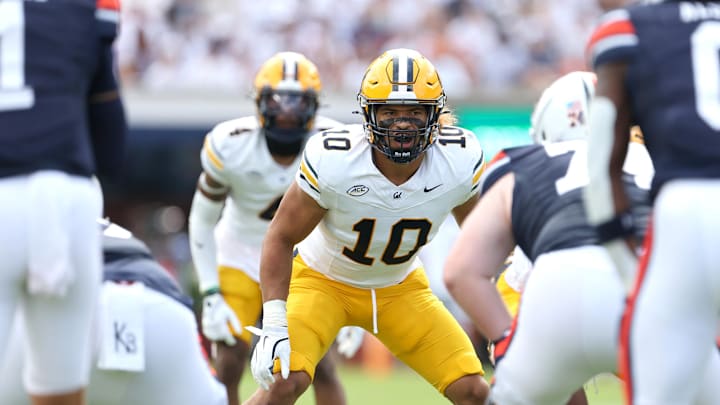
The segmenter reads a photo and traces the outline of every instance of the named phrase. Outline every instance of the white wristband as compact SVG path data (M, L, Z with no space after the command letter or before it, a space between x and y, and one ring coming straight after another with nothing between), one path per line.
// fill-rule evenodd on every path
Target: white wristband
M287 327L286 301L277 299L268 301L263 304L263 327L270 326L274 326Z

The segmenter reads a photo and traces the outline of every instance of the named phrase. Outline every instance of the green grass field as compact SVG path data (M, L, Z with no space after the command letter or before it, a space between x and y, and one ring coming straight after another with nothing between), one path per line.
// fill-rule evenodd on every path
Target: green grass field
M391 405L404 404L423 405L446 404L450 403L431 386L423 380L413 371L403 366L398 366L389 374L381 376L373 376L357 366L341 366L339 370L341 380L346 390L349 405L367 404L380 405ZM585 389L590 405L618 405L622 404L620 389L617 379L612 376L603 375L586 384ZM241 387L242 399L246 398L255 390L257 386L250 375L249 369L247 369ZM301 398L296 404L300 405L314 405L314 395L311 388Z

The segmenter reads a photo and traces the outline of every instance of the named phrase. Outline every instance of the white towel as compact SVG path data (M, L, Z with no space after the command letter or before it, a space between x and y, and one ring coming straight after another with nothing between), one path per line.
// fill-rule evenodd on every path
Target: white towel
M99 369L139 372L145 371L144 315L143 311L144 303L143 295L145 289L143 283L122 284L106 281L103 286L100 300L99 321L101 336L100 350L97 365Z
M75 278L74 270L71 263L70 240L72 194L64 189L68 184L68 175L55 171L43 171L30 175L29 180L27 198L31 214L29 218L28 233L28 247L29 251L27 288L31 294L42 294L56 296L64 296Z

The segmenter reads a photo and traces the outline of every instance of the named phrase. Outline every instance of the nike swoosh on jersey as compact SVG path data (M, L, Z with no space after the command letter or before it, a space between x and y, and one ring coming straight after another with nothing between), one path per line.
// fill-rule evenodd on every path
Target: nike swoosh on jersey
M441 183L433 187L429 188L426 185L423 190L425 193L430 192L436 189L442 185L444 183Z

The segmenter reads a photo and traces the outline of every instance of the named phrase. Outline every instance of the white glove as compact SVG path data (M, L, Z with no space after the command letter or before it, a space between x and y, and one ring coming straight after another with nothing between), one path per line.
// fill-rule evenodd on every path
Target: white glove
M288 378L290 370L290 345L287 326L266 326L261 330L252 326L247 326L246 329L259 337L251 359L251 371L255 380L266 392L275 381L273 375L274 361L277 357L280 361L281 371L281 375L284 379Z
M363 328L355 326L346 326L341 328L336 338L338 345L337 349L340 354L349 359L353 357L357 352L362 344L364 337L365 330Z
M232 346L236 344L236 340L230 327L239 334L242 330L241 324L234 312L227 304L220 293L216 292L206 296L203 300L202 321L202 328L204 336L213 341L223 341L228 345Z

